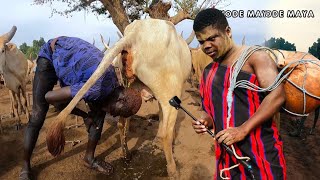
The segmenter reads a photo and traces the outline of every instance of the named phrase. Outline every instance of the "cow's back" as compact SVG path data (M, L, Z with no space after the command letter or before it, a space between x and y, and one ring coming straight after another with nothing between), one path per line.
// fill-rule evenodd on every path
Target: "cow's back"
M15 44L11 43L8 43L9 50L7 54L6 55L6 59L5 70L3 71L9 72L7 73L13 74L20 80L21 78L21 81L26 77L28 66L27 60L24 54L17 48Z
M132 48L133 58L134 58L132 67L134 72L142 82L148 81L152 81L154 82L159 81L159 77L163 77L162 79L166 79L175 78L177 82L182 82L186 80L191 70L191 55L188 46L181 36L177 34L174 26L171 22L157 19L151 19L147 20L139 20L135 21L128 26L125 31L125 37L131 33L131 37L134 38ZM159 82L160 84L166 82Z

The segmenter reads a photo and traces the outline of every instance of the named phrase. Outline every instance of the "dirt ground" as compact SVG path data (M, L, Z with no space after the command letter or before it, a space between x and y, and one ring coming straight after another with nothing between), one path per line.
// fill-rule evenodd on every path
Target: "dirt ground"
M133 158L129 163L125 163L121 158L120 139L116 124L117 119L106 115L104 127L101 139L96 151L97 157L111 163L115 169L115 173L111 176L102 175L86 168L82 163L82 157L86 148L87 138L87 133L83 127L69 129L65 131L67 140L81 140L81 143L75 145L67 144L64 152L60 157L53 158L47 150L45 140L46 130L57 114L51 106L44 125L41 131L32 159L33 170L37 179L87 179L167 179L166 162L163 151L154 144L154 139L156 135L159 122L155 120L147 117L158 112L157 102L144 103L137 115L131 119L128 137L128 146ZM181 111L179 111L176 127L176 139L174 147L174 155L180 175L180 179L188 179L192 180L200 179L204 180L211 179L214 173L214 156L213 141L211 137L207 135L197 135L193 130L191 126L191 119ZM281 135L284 142L284 149L287 166L288 179L307 180L319 179L320 175L319 166L320 168L320 128L318 123L315 135L305 135L310 128L313 120L313 114L306 120L303 138L296 138L288 136L288 132L293 128L295 118L282 113L281 124ZM23 137L25 126L19 131L15 130L12 119L6 118L2 123L4 131L0 136L0 179L18 179L18 175L21 168L23 149ZM199 116L198 106L191 105L199 100L195 93L184 92L182 99L182 105L197 117ZM0 89L0 115L9 114L10 103L7 89ZM75 124L75 118L70 115L68 123ZM189 89L189 84L186 84L185 88ZM30 92L30 84L28 88Z

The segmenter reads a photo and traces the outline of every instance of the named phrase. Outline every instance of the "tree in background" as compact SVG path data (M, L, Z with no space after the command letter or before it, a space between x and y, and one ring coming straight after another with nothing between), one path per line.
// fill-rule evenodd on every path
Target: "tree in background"
M320 39L319 37L316 43L315 41L311 47L310 46L308 52L313 55L317 58L320 59Z
M82 11L92 12L98 15L105 14L108 18L112 18L113 23L117 26L121 33L123 33L126 26L131 22L138 19L148 16L159 19L169 20L175 25L185 19L193 19L200 9L208 7L213 7L225 0L173 0L173 3L169 2L165 2L162 0L66 0L34 0L34 4L39 5L49 4L51 5L55 2L65 3L67 8L63 10L59 10L53 7L52 14L58 14L68 16L73 12ZM176 14L173 16L169 16L169 11L172 7Z
M41 38L38 40L33 40L32 46L28 46L25 42L20 45L19 48L26 56L28 59L32 60L36 58L38 53L39 52L42 45L45 44L45 41L43 37L39 37Z
M279 38L275 38L274 37L270 38L267 42L266 40L264 44L267 48L268 47L272 49L278 49L292 51L296 51L296 47L294 43L291 43L287 41L281 37Z

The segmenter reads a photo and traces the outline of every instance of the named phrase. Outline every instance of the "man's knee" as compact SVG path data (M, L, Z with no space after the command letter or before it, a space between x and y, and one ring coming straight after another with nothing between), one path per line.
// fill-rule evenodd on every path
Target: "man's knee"
M91 140L100 140L103 127L104 119L104 115L103 118L101 117L98 118L98 120L93 119L93 123L89 128L88 133L89 131L88 138Z
M27 125L28 130L29 129L33 129L37 131L38 131L42 128L44 121L45 120L40 120L42 119L38 118L39 119L31 117Z
M44 105L34 104L33 107L31 117L28 123L28 127L31 128L41 129L45 120L48 109L48 105Z
M53 97L51 93L50 92L50 91L45 94L45 99L47 103L52 104L53 104L53 100L52 102Z
M89 130L89 132L88 136L89 140L97 141L100 140L102 131L102 128L100 128L98 129L97 127L93 126L91 126Z

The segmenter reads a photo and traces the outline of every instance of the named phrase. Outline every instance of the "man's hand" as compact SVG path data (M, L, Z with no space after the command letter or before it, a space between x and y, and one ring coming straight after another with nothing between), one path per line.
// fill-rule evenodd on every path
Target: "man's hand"
M206 113L202 113L200 118L199 120L200 122L196 121L192 121L192 126L194 129L196 133L201 134L205 133L207 130L208 129L212 129L213 127L213 122L211 118ZM199 123L201 122L201 124Z
M233 144L242 140L247 136L248 132L246 132L244 128L241 126L237 127L231 127L227 129L225 129L221 131L215 136L218 142L219 143L223 142L227 145L229 146L229 145Z

